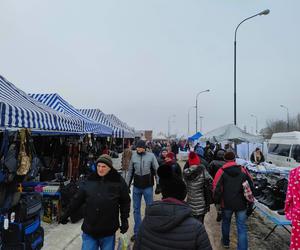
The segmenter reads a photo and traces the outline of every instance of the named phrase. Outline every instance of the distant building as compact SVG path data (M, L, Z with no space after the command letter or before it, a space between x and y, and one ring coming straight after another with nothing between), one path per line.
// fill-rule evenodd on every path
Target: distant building
M145 140L150 141L152 141L153 137L153 131L151 130L136 130L135 137Z

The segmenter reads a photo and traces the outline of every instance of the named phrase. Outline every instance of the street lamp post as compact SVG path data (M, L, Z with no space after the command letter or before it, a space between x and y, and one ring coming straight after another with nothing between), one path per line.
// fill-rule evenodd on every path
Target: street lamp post
M195 108L195 106L191 106L188 111L188 138L190 135L190 112L192 108Z
M245 19L241 22L238 25L235 30L234 43L234 125L238 124L237 123L236 114L236 41L237 31L240 25L246 21L257 16L263 15L267 15L271 12L269 11L271 10L267 9L259 13L249 17Z
M202 93L211 91L209 90L211 89L206 89L208 90L200 91L201 92L197 93L196 98L196 105L195 106L196 110L195 114L196 112L196 129L195 133L197 133L198 127L198 96Z
M285 109L286 109L287 113L287 130L289 133L290 129L289 118L289 110L286 106L282 105L279 106Z
M252 114L251 113L251 117L254 117L256 120L256 134L258 134L258 125L257 116L256 116Z
M203 128L202 124L203 126L203 120L204 116L199 116L200 120L200 129L201 133L203 133L202 128Z
M176 117L174 114L168 117L168 137L170 138L171 124L171 118L175 118Z

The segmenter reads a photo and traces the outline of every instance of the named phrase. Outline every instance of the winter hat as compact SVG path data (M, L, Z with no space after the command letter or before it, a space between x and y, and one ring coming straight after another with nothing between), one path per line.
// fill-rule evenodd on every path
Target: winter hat
M146 149L146 142L143 140L139 140L136 145L136 148L142 148Z
M169 158L173 160L175 159L175 154L172 152L168 152L166 156L166 158Z
M220 160L224 160L225 151L223 150L219 150L216 155L217 159Z
M167 151L166 152L168 151L167 148L165 148L165 147L161 149L161 152Z
M183 180L179 177L173 172L173 168L169 166L162 166L158 168L157 173L159 177L159 183L161 188L162 196L165 200L165 198L169 198L171 197L179 200L182 201L185 199L187 192L186 186Z
M196 153L194 152L190 152L188 158L189 167L190 166L195 165L199 165L200 163L200 159Z
M112 160L110 156L106 154L101 155L98 159L97 158L96 165L99 163L103 163L107 165L108 167L113 168L113 165Z
M234 161L235 160L235 156L234 152L230 151L228 153L227 151L224 155L224 160L227 161Z

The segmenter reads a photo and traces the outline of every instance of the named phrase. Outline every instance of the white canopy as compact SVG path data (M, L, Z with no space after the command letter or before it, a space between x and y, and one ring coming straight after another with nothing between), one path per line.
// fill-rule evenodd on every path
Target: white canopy
M244 131L238 127L232 124L228 124L228 125L215 129L205 134L204 135L204 136L200 138L200 141L222 142L227 141L233 141L237 143L243 142L247 142L260 143L264 141L263 137L250 134Z

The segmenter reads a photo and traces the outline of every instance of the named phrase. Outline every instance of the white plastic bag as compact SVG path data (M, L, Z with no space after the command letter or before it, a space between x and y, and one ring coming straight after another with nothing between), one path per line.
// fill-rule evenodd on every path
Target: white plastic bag
M127 234L121 234L119 238L118 246L117 250L131 250L130 242L129 241Z

